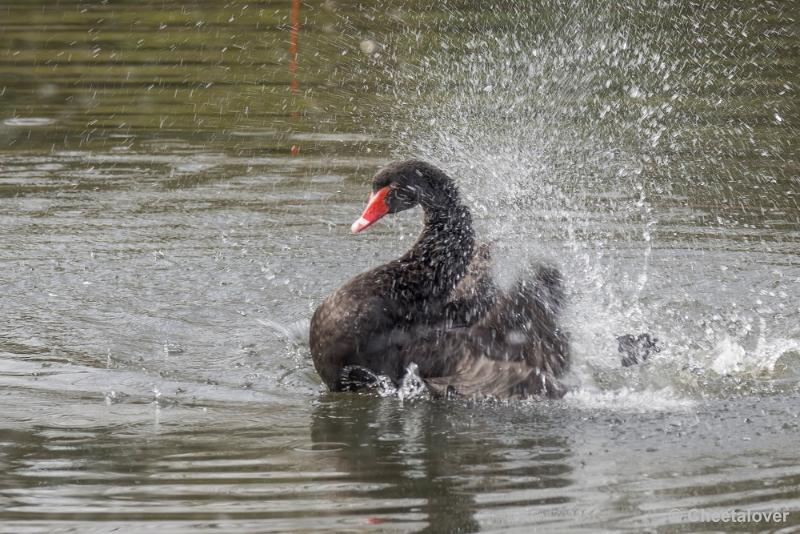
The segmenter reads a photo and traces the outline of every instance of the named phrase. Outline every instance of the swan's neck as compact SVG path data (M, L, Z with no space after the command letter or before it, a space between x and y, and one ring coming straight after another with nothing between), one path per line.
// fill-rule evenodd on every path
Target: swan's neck
M461 204L456 198L451 202L438 205L423 204L425 225L421 234L415 244L400 260L406 270L415 275L410 278L419 286L414 291L429 298L446 298L465 274L473 254L475 240L471 216L467 207Z

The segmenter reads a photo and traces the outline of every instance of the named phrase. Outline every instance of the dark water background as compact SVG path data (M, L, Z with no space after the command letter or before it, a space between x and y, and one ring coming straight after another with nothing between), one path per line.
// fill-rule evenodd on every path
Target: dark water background
M287 531L648 530L796 530L800 524L800 210L800 28L797 2L498 2L48 2L1 0L0 13L0 532ZM498 280L512 280L518 266L542 257L563 269L571 296L567 320L575 348L571 393L563 401L476 405L324 393L304 345L308 318L321 299L350 276L402 253L419 229L418 213L404 214L357 237L348 234L375 168L392 159L412 155L432 160L456 177L475 215L482 238L496 241ZM615 334L655 332L665 347L655 360L639 368L620 369ZM697 519L734 510L788 512L787 522L724 524Z

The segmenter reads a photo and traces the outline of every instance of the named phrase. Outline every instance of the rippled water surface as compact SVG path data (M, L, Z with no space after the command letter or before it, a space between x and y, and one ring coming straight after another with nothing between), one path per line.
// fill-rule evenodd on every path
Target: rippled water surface
M5 0L0 9L0 532L276 531L605 531L789 530L800 527L800 128L800 13L796 2L691 2L638 0L611 7L594 2L277 2L46 2ZM475 216L480 236L495 243L498 280L513 280L517 266L542 258L562 268L570 296L566 323L575 347L569 394L562 401L475 404L326 393L311 366L305 331L313 308L346 278L402 253L420 228L418 212L406 213L352 237L348 225L359 215L373 171L388 160L412 155L433 161L454 175ZM658 337L664 350L640 367L621 369L614 336L648 331ZM715 523L707 518L737 511L785 513L780 522Z

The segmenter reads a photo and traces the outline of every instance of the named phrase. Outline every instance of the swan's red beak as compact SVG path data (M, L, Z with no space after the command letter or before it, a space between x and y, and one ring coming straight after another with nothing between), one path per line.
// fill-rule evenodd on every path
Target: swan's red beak
M351 229L352 233L357 233L365 229L381 218L389 212L389 207L386 201L386 196L390 190L390 186L386 186L371 194L369 198L365 209L359 219L352 224Z

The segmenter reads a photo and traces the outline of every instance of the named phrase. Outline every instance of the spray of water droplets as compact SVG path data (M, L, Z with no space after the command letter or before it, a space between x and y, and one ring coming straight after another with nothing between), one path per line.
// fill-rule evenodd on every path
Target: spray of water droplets
M669 389L690 395L722 394L747 383L751 391L759 377L800 350L800 334L788 326L800 313L783 287L753 304L751 283L724 270L731 261L760 262L769 249L769 225L761 215L772 210L780 217L791 206L779 191L791 180L786 168L754 159L761 151L785 162L799 153L796 141L786 141L786 115L798 115L789 98L796 93L794 82L776 68L773 52L790 29L790 20L777 5L686 6L684 2L640 0L612 8L595 2L498 3L495 19L473 19L456 3L444 4L451 16L436 33L422 24L389 45L426 47L421 59L392 67L388 88L396 104L393 129L400 141L397 156L415 155L441 165L458 178L484 237L495 242L501 278L511 279L523 264L543 258L564 270L572 303L567 320L572 333L580 382L607 388ZM653 331L666 347L658 361L642 370L619 371L615 335ZM741 248L741 256L728 253L731 243L750 242L754 234L759 244ZM764 98L766 86L784 89L781 97ZM764 318L777 312L790 319L776 323ZM783 222L800 228L800 221L788 214Z

